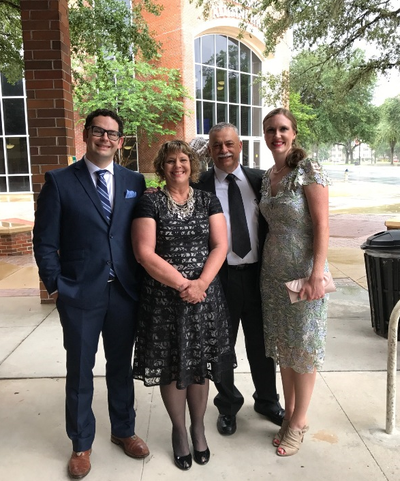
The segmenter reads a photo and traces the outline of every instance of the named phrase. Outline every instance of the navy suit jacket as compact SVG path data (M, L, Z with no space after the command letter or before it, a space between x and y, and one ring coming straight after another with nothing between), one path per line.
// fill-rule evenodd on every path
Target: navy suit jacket
M68 304L82 308L89 308L100 304L104 299L111 263L118 279L130 297L136 300L139 294L142 270L134 258L131 242L131 226L134 208L145 189L144 176L114 163L114 176L115 184L113 212L110 225L106 218L97 192L86 165L83 159L65 168L50 171L45 174L46 181L38 198L33 235L34 253L39 269L39 274L49 294L58 290L59 299Z
M244 173L251 186L258 201L261 199L261 187L264 171L262 170L241 166ZM199 180L193 187L202 190L214 193L216 193L215 184L215 177L214 168L212 168L207 171L202 173ZM259 240L259 260L261 260L262 251L268 228L265 220L261 213L259 213L259 230L258 234ZM219 276L226 292L228 279L227 262L225 261L220 271Z

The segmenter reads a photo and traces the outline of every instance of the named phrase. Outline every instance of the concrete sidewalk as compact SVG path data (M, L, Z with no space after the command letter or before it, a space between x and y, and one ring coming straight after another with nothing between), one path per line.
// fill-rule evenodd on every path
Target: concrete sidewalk
M387 341L374 333L371 327L367 291L350 278L336 278L338 292L331 294L329 314L326 360L323 370L318 373L316 387L309 413L310 430L298 455L285 459L277 457L271 443L277 427L253 411L252 395L253 389L242 338L238 342L237 352L239 364L236 374L237 384L245 397L245 404L237 416L238 430L232 437L221 437L216 430L217 411L211 402L216 391L212 385L206 417L207 437L212 456L208 466L193 465L188 474L177 470L172 460L170 423L157 388L146 388L136 381L137 433L147 441L152 454L143 461L134 460L124 455L121 449L111 443L107 410L103 351L99 350L96 368L94 408L97 420L97 433L92 456L92 470L87 479L94 481L168 480L185 479L208 481L220 480L297 479L314 481L343 479L347 481L398 481L400 474L400 437L397 432L390 436L385 433L385 410ZM65 355L62 345L62 334L56 310L53 306L40 305L36 297L3 297L0 327L0 447L0 479L17 481L68 480L66 464L72 448L64 429L64 391ZM397 413L400 406L397 400Z
M359 247L368 236L384 229L384 216L331 214L331 237L328 257L338 290L330 298L326 360L323 370L319 373L309 413L310 429L298 455L285 459L277 457L271 443L277 427L253 411L252 394L253 388L242 337L238 340L237 353L239 365L236 371L237 384L245 397L245 404L237 416L238 430L232 437L221 437L216 430L217 411L212 402L216 389L211 385L208 409L206 415L206 432L212 458L206 466L194 465L188 473L179 471L172 462L171 426L157 388L146 388L136 381L137 434L148 442L152 454L143 461L127 458L119 447L111 443L104 376L104 355L100 347L96 366L94 409L97 420L97 433L92 455L92 470L86 479L93 481L161 481L185 479L206 481L223 480L237 481L267 479L273 481L289 480L316 481L398 481L400 477L400 433L385 434L386 413L386 373L387 341L374 333L371 326L368 294L366 287L363 253ZM37 296L37 272L32 259L25 255L21 259L0 258L0 293L1 297L0 334L0 479L7 481L69 480L66 467L71 450L71 446L64 429L64 395L65 353L62 346L62 333L56 310L53 305L41 305Z

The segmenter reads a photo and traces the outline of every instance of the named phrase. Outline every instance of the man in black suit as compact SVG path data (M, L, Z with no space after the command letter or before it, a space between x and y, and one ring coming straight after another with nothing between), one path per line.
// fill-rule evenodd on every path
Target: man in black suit
M274 360L265 357L259 278L261 255L267 229L267 225L258 208L263 171L240 166L240 155L242 148L237 129L234 125L227 123L220 123L211 128L209 135L209 150L215 166L201 175L199 182L193 187L215 193L221 202L228 225L229 246L227 259L220 271L220 277L228 303L232 325L232 331L235 342L241 320L245 339L247 356L255 389L254 398L254 410L267 417L275 424L281 425L284 415L276 389L276 376ZM236 415L245 401L234 383L234 372L226 371L221 382L216 384L218 394L213 401L219 411L217 427L221 435L232 435L236 430ZM232 248L231 219L235 213L229 211L227 174L234 175L242 197L250 240L250 251L243 257L236 254Z
M113 162L114 155L123 144L123 127L121 119L112 110L98 109L87 116L82 138L86 144L86 154L81 160L65 168L50 171L45 174L46 181L38 198L33 239L35 256L40 276L48 291L56 300L62 326L67 359L66 392L66 428L68 436L72 441L73 451L68 464L69 475L73 478L83 478L90 470L90 455L95 433L95 419L92 409L93 387L93 370L100 333L102 334L106 361L106 380L108 391L108 405L111 424L111 442L121 446L127 456L142 458L149 454L148 446L135 433L134 389L132 374L132 355L138 298L141 280L141 269L134 258L131 243L131 225L134 207L145 189L144 177Z

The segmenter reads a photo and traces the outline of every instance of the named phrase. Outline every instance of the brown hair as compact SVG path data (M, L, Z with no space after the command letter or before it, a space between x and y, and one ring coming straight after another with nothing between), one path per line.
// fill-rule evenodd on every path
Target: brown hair
M299 162L304 159L307 155L306 151L300 147L296 145L296 138L293 142L292 147L285 160L288 167L296 167ZM263 130L265 134L265 125L268 120L277 115L283 115L291 122L293 130L297 134L298 132L296 119L290 110L281 107L275 109L271 111L264 117L263 122Z
M181 140L174 140L172 141L166 142L161 146L153 163L154 168L156 174L161 181L165 180L164 166L166 158L170 152L181 152L188 156L190 163L191 172L190 176L190 180L194 183L198 182L200 171L200 164L198 156L196 152L185 142Z

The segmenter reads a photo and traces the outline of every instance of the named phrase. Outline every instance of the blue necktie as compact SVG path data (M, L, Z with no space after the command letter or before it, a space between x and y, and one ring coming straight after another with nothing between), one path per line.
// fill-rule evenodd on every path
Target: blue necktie
M96 173L98 177L96 187L107 219L110 223L112 211L110 200L106 182L104 176L107 170L97 170Z
M107 185L105 180L104 175L108 170L97 170L96 173L98 177L96 185L97 190L107 219L110 223L112 212L112 210ZM115 278L115 273L112 267L110 267L110 274L109 272L110 279Z
M242 258L242 259L250 252L251 248L249 233L246 219L244 206L240 190L236 182L235 176L229 173L226 177L229 183L228 190L228 196L229 210L231 229L232 251Z

